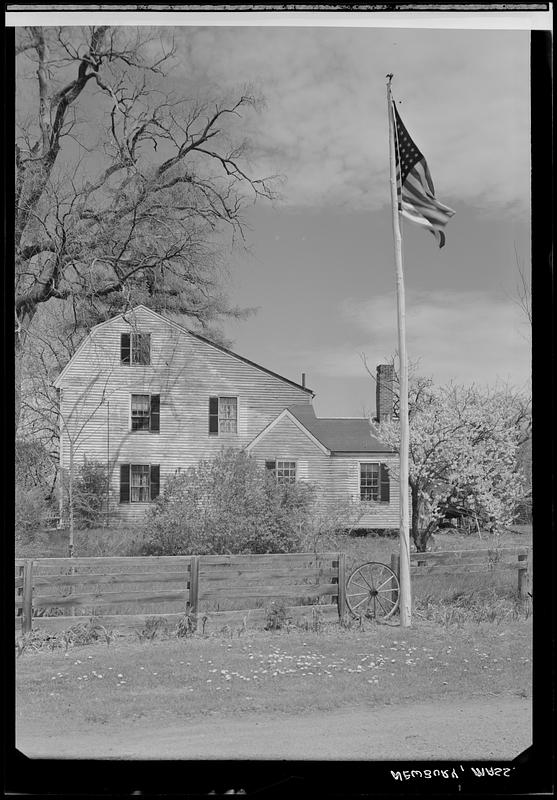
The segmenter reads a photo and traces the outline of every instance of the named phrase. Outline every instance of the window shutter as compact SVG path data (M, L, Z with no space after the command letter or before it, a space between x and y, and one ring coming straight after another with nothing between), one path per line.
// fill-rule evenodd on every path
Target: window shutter
M124 464L120 466L120 503L130 503L130 464Z
M274 460L269 460L265 461L265 467L267 470L274 471L276 467L276 461Z
M218 422L218 408L219 404L218 397L209 397L209 434L218 434L219 429Z
M150 468L150 499L153 500L159 496L160 490L160 465L151 465Z
M388 467L384 464L380 464L380 500L383 502L390 502L390 483Z
M130 364L130 333L121 333L121 364Z
M307 481L308 479L308 461L298 461L296 467L296 480Z
M160 432L160 395L151 395L150 400L150 432Z

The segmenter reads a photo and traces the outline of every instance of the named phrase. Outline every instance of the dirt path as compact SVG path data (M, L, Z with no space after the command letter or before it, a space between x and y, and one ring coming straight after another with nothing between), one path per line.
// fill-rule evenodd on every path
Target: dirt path
M400 706L383 706L379 708L353 708L312 714L275 716L251 714L237 718L223 717L153 725L145 721L118 727L110 725L79 731L22 721L17 730L17 747L30 757L122 759L206 759L367 760L399 759L406 760L445 759L512 759L531 744L531 700L513 696L470 698L437 704L431 702Z

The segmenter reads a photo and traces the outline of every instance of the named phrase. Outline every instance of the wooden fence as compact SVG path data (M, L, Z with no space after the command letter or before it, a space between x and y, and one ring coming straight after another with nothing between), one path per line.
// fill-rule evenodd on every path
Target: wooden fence
M220 626L246 618L251 622L265 620L271 601L282 601L287 616L293 618L313 613L311 603L316 604L323 618L345 614L345 555L341 553L293 554L142 557L16 559L15 590L16 624L20 623L23 634L37 628L63 630L94 615L106 626L118 628L138 628L145 624L146 618L154 614L170 623L175 622L187 611ZM132 606L133 613L126 613L126 607ZM145 606L157 609L147 611Z
M487 574L502 570L516 570L518 575L517 587L519 596L524 599L528 596L530 581L530 565L529 548L525 547L462 550L419 553L415 552L410 554L410 573L412 578L428 575L467 574ZM391 557L391 567L399 576L400 556L393 553Z

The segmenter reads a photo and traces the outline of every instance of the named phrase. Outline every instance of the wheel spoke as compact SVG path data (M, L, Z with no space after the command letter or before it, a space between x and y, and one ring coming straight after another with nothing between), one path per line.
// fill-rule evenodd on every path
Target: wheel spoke
M395 605L395 601L394 601L389 597L380 598L378 594L378 602L386 602L393 606Z
M352 610L355 611L355 609L359 607L363 603L365 603L367 598L364 598L364 600L362 600L358 603L354 605Z
M362 570L361 569L358 573L360 576L365 582L370 589L372 589L374 588L373 583L370 584Z
M376 598L377 602L381 608L383 612L383 615L385 615L385 609L382 604L378 596Z
M377 591L381 591L381 587L382 587L387 583L392 580L392 576L390 576L377 587Z
M365 585L359 583L353 578L351 578L349 582L349 583L353 583L361 588L365 589L367 592L369 588L372 588L368 586L370 585L363 586Z
M397 576L388 565L377 562L368 562L355 569L349 578L346 587L346 599L348 608L354 616L365 616L369 618L385 618L393 614L399 604L399 596L398 592L399 586Z

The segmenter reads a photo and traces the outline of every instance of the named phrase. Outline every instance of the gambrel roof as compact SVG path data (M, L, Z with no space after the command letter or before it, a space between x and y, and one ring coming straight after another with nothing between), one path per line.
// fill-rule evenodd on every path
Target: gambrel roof
M163 322L200 341L242 362L309 394L312 398L316 395L312 390L278 374L223 346L212 341L176 322L171 320L141 304L126 312L115 316L103 322L98 324L91 329L70 360L53 383L56 387L60 386L70 365L80 352L91 335L97 330L103 327L113 324L116 320L125 319L128 315L132 315L136 312L140 310L151 315L156 319Z

